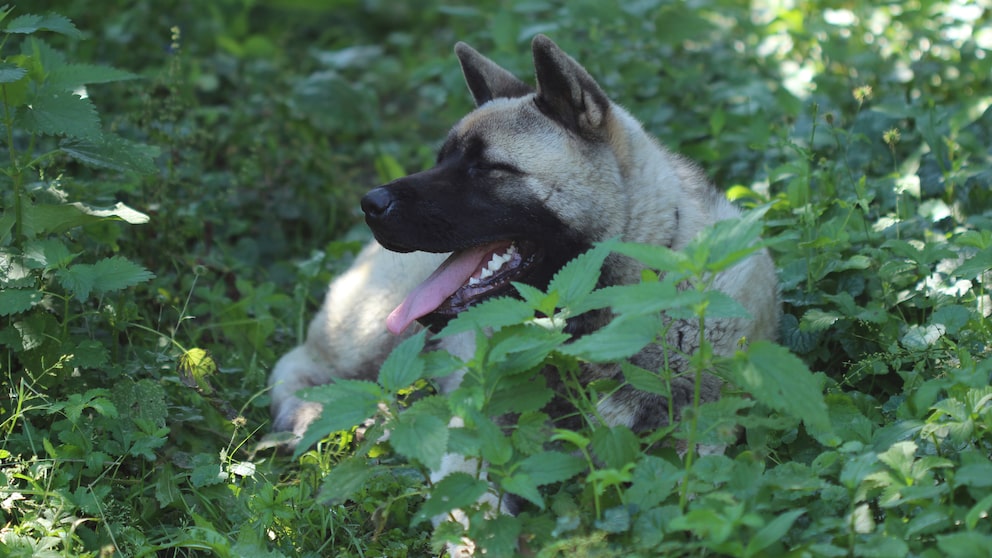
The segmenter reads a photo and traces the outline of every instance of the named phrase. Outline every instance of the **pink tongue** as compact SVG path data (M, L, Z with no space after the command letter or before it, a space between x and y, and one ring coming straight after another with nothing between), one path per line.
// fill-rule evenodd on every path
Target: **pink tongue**
M502 242L468 249L453 253L423 282L412 291L400 305L391 312L386 321L387 329L394 334L400 334L415 320L433 311L470 279L482 263L484 258L493 252L495 248L507 244Z

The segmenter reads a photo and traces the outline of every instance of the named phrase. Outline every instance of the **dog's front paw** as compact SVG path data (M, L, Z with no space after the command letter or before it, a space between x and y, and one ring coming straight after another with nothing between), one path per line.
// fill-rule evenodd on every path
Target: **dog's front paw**
M271 401L270 409L273 420L273 432L292 432L296 438L288 445L294 445L303 435L311 423L319 417L322 409L321 404L301 399L296 394L302 389L327 383L331 378L329 367L323 366L312 357L304 345L295 348L281 358L274 367L269 380Z

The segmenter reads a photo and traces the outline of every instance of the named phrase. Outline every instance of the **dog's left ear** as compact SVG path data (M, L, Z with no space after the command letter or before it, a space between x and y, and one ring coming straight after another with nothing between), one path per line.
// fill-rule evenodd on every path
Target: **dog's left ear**
M460 62L466 82L474 98L477 107L495 98L513 98L526 96L534 91L531 87L517 78L511 73L463 42L458 42L455 46L455 52Z
M563 51L545 35L538 35L533 38L532 46L538 89L537 102L543 112L569 129L584 137L599 137L610 108L610 101L597 83L580 64Z

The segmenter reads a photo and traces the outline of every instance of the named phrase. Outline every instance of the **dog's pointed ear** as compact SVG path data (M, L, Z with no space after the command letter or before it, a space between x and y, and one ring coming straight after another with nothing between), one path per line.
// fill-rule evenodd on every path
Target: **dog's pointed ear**
M531 87L517 78L511 73L463 42L458 42L455 46L455 52L460 62L466 82L474 98L477 107L495 98L513 98L525 96L534 92Z
M605 123L611 104L608 98L596 82L581 65L563 51L545 35L538 35L533 38L532 46L538 90L537 103L543 112L569 129L584 137L598 137Z

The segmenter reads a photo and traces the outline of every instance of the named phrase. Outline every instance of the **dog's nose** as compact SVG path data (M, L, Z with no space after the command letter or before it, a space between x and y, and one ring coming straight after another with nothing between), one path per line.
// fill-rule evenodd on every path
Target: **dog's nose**
M368 192L361 200L361 208L367 217L378 218L383 217L388 211L394 200L389 191L385 188L379 187Z

